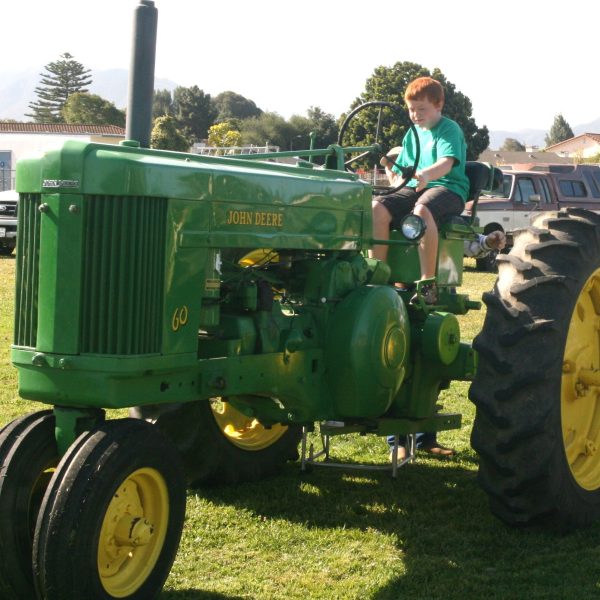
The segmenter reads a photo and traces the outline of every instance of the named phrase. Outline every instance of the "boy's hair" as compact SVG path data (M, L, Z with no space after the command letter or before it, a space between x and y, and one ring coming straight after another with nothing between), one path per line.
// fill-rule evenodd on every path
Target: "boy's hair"
M440 106L444 104L444 91L442 85L436 80L430 77L420 77L410 82L406 89L404 96L405 101L412 100L421 100L426 99L436 106Z

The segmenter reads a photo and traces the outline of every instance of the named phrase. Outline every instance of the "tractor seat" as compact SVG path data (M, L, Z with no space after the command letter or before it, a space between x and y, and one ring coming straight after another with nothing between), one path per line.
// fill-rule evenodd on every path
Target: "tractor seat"
M502 182L502 172L488 163L473 161L467 161L465 165L465 173L470 183L469 193L467 200L477 200L482 191L490 191L499 186Z
M480 194L484 191L491 191L498 187L502 184L503 175L501 170L488 163L473 161L467 161L465 165L465 173L470 183L467 201L471 201L470 211L470 216L465 219L470 223L474 223L476 219L477 205Z

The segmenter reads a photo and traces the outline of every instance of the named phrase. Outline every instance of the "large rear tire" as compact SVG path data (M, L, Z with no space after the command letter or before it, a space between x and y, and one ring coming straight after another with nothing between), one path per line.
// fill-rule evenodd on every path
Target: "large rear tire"
M63 457L49 485L38 515L33 546L33 564L39 595L46 600L80 600L84 598L140 600L155 598L163 587L178 549L185 513L185 481L177 453L168 439L155 428L140 420L125 419L116 421L108 421L78 438Z
M145 419L153 423L169 436L179 450L182 457L189 485L198 485L204 483L233 483L245 481L257 481L278 473L288 460L298 460L298 446L301 436L301 427L294 425L274 425L270 428L263 427L258 420L245 416L230 405L217 399L212 399L183 404L176 407L164 406L139 407L130 411L131 416Z
M588 211L568 209L547 217L539 217L534 226L517 234L511 254L498 256L499 276L493 292L484 294L487 313L482 331L475 339L474 346L479 354L479 369L470 391L470 397L477 407L471 441L480 458L479 481L488 495L493 513L510 525L542 523L564 530L585 525L600 516L600 217Z

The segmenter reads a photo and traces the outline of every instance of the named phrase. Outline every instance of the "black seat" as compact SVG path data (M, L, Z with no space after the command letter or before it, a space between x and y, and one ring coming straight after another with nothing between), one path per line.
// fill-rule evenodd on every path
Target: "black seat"
M476 200L483 190L490 191L499 186L502 182L502 172L488 163L473 161L468 161L465 165L465 172L470 183L470 187L469 191L468 200Z
M472 201L470 221L472 224L476 218L477 204L480 194L484 191L490 191L502 185L503 175L501 170L488 163L473 161L467 161L465 165L465 172L470 183L469 192L467 200Z

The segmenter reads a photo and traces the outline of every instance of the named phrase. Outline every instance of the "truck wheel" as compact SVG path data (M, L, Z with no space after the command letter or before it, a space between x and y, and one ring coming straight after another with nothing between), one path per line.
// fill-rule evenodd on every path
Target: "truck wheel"
M477 408L471 442L480 456L479 481L489 496L492 511L506 523L516 525L540 522L562 530L584 525L600 516L600 257L600 217L588 211L569 209L539 220L519 235L510 254L498 257L499 276L493 292L484 294L487 313L482 331L475 339L474 346L479 354L479 370L469 392Z
M6 600L19 600L25 598L35 598L31 557L34 526L44 493L59 459L54 434L54 417L51 411L41 411L16 419L0 431L0 557L0 597Z
M44 497L36 525L33 553L34 572L41 595L45 600L78 600L83 598L143 600L156 597L164 585L177 551L185 514L185 481L176 450L165 436L146 423L132 418L108 422L79 437L62 459Z
M481 258L476 258L476 270L483 272L489 272L494 273L498 271L497 258L500 252L496 251L492 251ZM493 223L488 223L485 227L482 234L486 235L494 231L504 231L501 226ZM508 250L504 251L508 253Z
M277 473L288 460L298 460L298 446L301 436L301 427L294 425L274 425L269 428L263 427L257 419L245 416L228 403L215 398L172 407L158 405L151 407L139 407L129 413L133 416L146 419L155 424L169 436L178 448L181 454L189 483L196 485L207 482L230 483L259 480Z
M498 251L491 251L489 254L481 258L476 258L476 270L482 272L496 272L498 267L496 262L498 255Z

